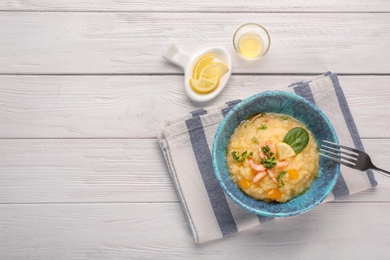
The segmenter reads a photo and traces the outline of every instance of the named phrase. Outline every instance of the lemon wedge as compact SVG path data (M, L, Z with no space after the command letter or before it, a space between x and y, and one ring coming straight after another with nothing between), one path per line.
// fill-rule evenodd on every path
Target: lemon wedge
M296 155L296 154L294 150L291 146L284 142L279 142L275 144L275 146L278 156L280 160Z
M229 69L226 65L220 62L214 62L210 64L203 69L200 74L200 78L202 78L208 80L213 80L216 78L220 79L219 78L226 73Z
M190 79L190 85L194 91L195 91L201 94L205 94L213 91L217 87L219 82L219 78L212 78L211 80L207 80L202 78L198 80L192 79Z
M203 68L203 69L200 73L199 79L190 79L190 85L194 91L199 92L197 93L204 94L209 93L216 89L219 83L220 77L224 74L229 70L228 68L225 64L218 62L212 62L212 63Z
M200 74L204 69L206 67L212 63L214 58L212 54L208 54L199 59L199 60L194 67L193 71L193 75L192 78L196 80L197 80L200 78Z

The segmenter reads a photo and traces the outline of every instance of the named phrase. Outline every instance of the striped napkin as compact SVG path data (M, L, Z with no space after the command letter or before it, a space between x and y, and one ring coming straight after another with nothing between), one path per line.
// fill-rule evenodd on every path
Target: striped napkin
M159 142L190 227L196 243L200 243L220 238L259 225L264 222L270 220L270 218L255 215L241 208L227 197L221 188L213 172L211 150L215 133L220 122L233 106L241 100L235 100L220 106L197 110L169 121L164 122L158 133ZM336 74L329 72L310 81L304 81L292 84L284 90L294 92L315 104L327 115L336 130L340 143L363 150L363 146L350 110ZM341 165L341 174L332 192L325 201L329 201L373 187L377 185L372 171L360 172Z

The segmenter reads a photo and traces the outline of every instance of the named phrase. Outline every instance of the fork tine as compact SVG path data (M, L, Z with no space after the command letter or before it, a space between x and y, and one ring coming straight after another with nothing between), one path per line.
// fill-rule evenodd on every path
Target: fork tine
M356 166L352 164L348 163L345 162L337 159L333 157L329 156L325 154L320 153L318 153L322 156L334 161L346 166L353 168L357 167Z
M321 148L320 151L325 152L325 153L337 156L339 158L346 160L355 164L356 164L356 159L353 159L349 157L346 157L331 151L325 150Z
M325 140L323 140L323 142L333 145L337 147L340 147L345 149L351 151L358 153L360 151L356 149L355 149L342 145L335 143Z
M321 147L324 147L331 150L337 151L339 152L355 158L359 157L358 156L358 154L354 154L346 152L336 148L332 147L322 144Z

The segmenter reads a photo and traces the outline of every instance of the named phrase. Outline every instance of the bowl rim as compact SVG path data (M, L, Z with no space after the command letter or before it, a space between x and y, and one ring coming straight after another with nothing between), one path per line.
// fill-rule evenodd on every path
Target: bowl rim
M239 110L249 102L251 102L256 99L263 98L269 96L284 96L287 98L292 98L304 103L316 111L328 126L334 139L335 143L339 143L339 141L335 130L331 122L322 110L314 104L303 97L291 92L278 90L269 90L251 96L243 100L236 105L227 113L218 126L214 139L212 147L212 161L214 173L225 194L237 204L246 210L261 216L270 217L285 217L292 216L304 213L314 208L326 199L335 186L340 174L340 164L335 164L334 175L326 187L320 198L313 203L307 206L294 211L286 212L270 212L266 210L247 205L234 194L225 184L220 173L215 161L217 150L217 140L220 136L225 125L229 119L231 117ZM256 200L247 195L238 188L238 189L244 196L250 200Z

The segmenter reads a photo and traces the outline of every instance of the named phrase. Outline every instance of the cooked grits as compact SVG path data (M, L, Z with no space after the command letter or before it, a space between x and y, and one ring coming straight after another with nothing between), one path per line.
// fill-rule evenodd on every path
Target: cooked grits
M319 168L319 157L316 142L311 132L301 123L292 117L281 114L272 113L262 114L251 117L241 123L232 135L227 148L226 158L228 170L232 179L245 194L258 200L268 201L286 202L306 191L310 186L317 175ZM278 150L274 148L277 143L282 142L287 133L292 129L297 127L304 128L310 137L307 146L301 151L291 156L281 159L279 157ZM270 165L265 163L265 159L272 155L276 165Z

